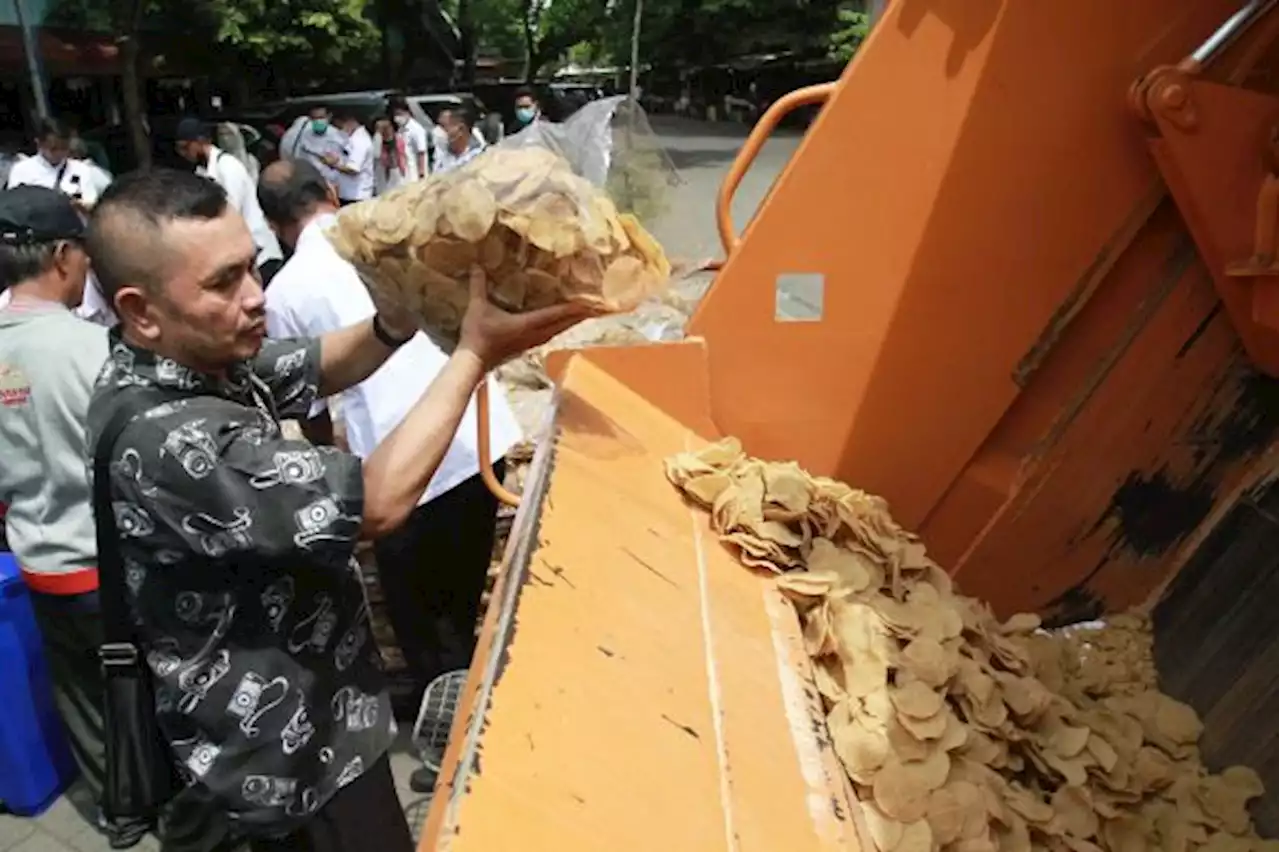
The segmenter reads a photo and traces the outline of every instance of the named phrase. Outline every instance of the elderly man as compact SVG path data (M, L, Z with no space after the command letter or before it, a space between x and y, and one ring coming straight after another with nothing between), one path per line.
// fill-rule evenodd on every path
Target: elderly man
M396 730L369 627L368 609L353 552L359 538L376 539L403 524L444 457L475 388L490 368L584 319L583 310L563 306L513 317L489 303L482 274L476 274L458 348L399 425L364 459L282 436L278 419L306 412L317 396L338 393L366 379L414 335L412 318L387 307L362 322L317 338L265 342L264 292L254 272L256 248L244 223L216 184L191 174L159 170L120 178L95 207L88 242L92 263L121 320L89 414L90 443L109 449L113 517L97 519L114 525L128 585L128 607L156 685L157 719L185 783L170 806L162 848L167 852L231 848L246 837L256 851L410 852L413 846L385 756Z
M475 643L474 632L495 537L497 502L480 477L476 414L472 405L440 466L404 525L375 544L378 570L392 625L419 692L436 676L469 666ZM259 189L263 208L281 239L294 252L266 297L268 332L273 337L317 336L371 318L376 307L353 266L339 255L323 233L339 207L320 173L306 163L280 161L265 169ZM351 452L366 459L409 412L413 400L447 364L449 358L421 332L368 379L342 394L342 411ZM491 405L490 442L496 475L501 479L504 469L503 456L521 438L519 426L498 383L489 379ZM415 790L430 791L435 780L429 769L411 778ZM439 566L433 570L420 570L425 563Z
M440 111L438 125L443 134L443 143L436 148L432 174L446 173L459 168L472 160L486 150L486 143L474 130L475 119L472 111L467 106L459 106Z
M0 376L5 384L0 414L0 502L7 503L6 534L29 590L53 682L55 701L66 726L74 758L94 808L98 806L104 784L103 689L97 650L103 639L103 625L98 596L97 550L87 474L85 420L94 383L107 357L107 331L73 315L85 291L88 260L84 250L85 224L68 197L45 187L25 186L0 192L0 289L11 299L0 311ZM139 835L137 825L113 825L114 838Z

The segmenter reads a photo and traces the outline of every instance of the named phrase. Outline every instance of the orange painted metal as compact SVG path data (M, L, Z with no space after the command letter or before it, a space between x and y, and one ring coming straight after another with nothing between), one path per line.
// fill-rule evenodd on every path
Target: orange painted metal
M709 342L713 419L761 457L788 458L888 497L899 520L918 528L969 589L990 593L998 609L1048 608L1064 616L1140 601L1175 565L1176 542L1193 531L1234 474L1232 464L1213 451L1214 428L1235 430L1264 445L1275 433L1254 407L1220 408L1255 398L1253 381L1231 335L1219 339L1220 308L1212 282L1149 154L1143 127L1125 107L1131 82L1155 67L1180 62L1237 10L1236 0L1170 5L1158 0L1125 3L1031 4L891 3L734 250L688 327ZM811 322L778 322L774 315L779 275L815 273L825 278L822 318ZM1128 484L1153 483L1177 518L1135 545L1136 510L1116 529ZM1215 387L1211 402L1150 395L1122 367L1137 358L1181 389ZM1205 80L1239 76L1246 51L1254 64L1272 55L1241 39L1205 65ZM1104 424L1137 421L1136 432L1090 441L1096 413Z
M821 103L827 100L835 89L835 84L830 83L809 86L786 94L770 105L751 131L723 180L716 202L716 221L724 252L728 255L740 242L732 217L732 203L735 192L771 134L788 114L803 106Z
M540 446L419 850L630 850L764 852L871 848L847 814L851 796L828 748L791 611L712 541L703 516L683 505L662 474L663 457L724 433L740 436L752 454L799 463L888 497L900 522L916 528L966 592L987 598L1001 614L1031 608L1063 622L1150 602L1238 495L1276 474L1277 383L1252 367L1258 344L1237 334L1240 307L1220 297L1220 274L1258 250L1258 200L1267 186L1243 139L1264 126L1254 107L1235 109L1214 85L1274 95L1275 39L1253 27L1194 64L1195 118L1152 110L1162 138L1152 144L1130 106L1146 106L1152 69L1189 70L1184 60L1238 11L1237 0L1016 3L993 0L898 0L887 9L741 238L734 242L683 343L556 355L549 365L558 385L551 438ZM823 278L822 316L805 321L778 321L778 281L796 273ZM1174 134L1221 134L1213 144L1189 142L1171 156L1187 186L1166 185L1164 161ZM1202 196L1200 182L1214 168L1233 181L1230 196ZM1206 233L1238 253L1205 252ZM1198 212L1188 215L1184 189L1193 188Z
M843 776L830 747L793 609L766 578L746 570L714 539L705 512L686 506L663 475L662 460L673 452L698 446L710 424L705 415L705 351L697 342L629 352L577 355L563 365L556 403L556 437L538 449L500 586L496 589L419 850L505 852L518 850L711 852L811 852L862 849ZM665 375L653 394L667 397L662 408L595 362L617 367L624 361L662 367ZM688 426L663 409L681 410Z

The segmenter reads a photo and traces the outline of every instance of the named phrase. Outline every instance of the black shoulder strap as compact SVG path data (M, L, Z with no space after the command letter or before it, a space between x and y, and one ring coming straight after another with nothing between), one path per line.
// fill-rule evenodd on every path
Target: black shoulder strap
M112 453L122 433L133 420L152 407L174 397L173 393L161 389L134 386L117 391L109 418L94 448L92 494L97 546L99 583L99 597L104 619L104 635L107 643L124 643L132 641L133 630L128 608L126 590L126 573L119 550L119 539L111 496L110 479Z
M68 161L64 159L60 165L56 173L53 189L60 192L63 179L66 173Z

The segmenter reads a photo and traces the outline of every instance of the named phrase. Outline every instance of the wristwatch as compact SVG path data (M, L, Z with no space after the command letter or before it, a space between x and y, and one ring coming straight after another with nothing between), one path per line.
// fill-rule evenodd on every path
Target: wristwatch
M412 333L402 338L398 338L387 329L382 320L380 314L375 314L372 324L372 329L375 336L379 341L388 347L393 349L397 349L401 347L411 340L416 332Z

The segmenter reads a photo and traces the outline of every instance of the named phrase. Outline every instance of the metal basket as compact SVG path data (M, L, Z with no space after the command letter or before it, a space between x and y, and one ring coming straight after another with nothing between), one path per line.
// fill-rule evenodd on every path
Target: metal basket
M448 743L451 727L459 706L461 694L467 677L467 670L463 669L446 673L435 678L425 690L411 736L411 740L425 766L438 773L441 768L438 762L442 757Z

